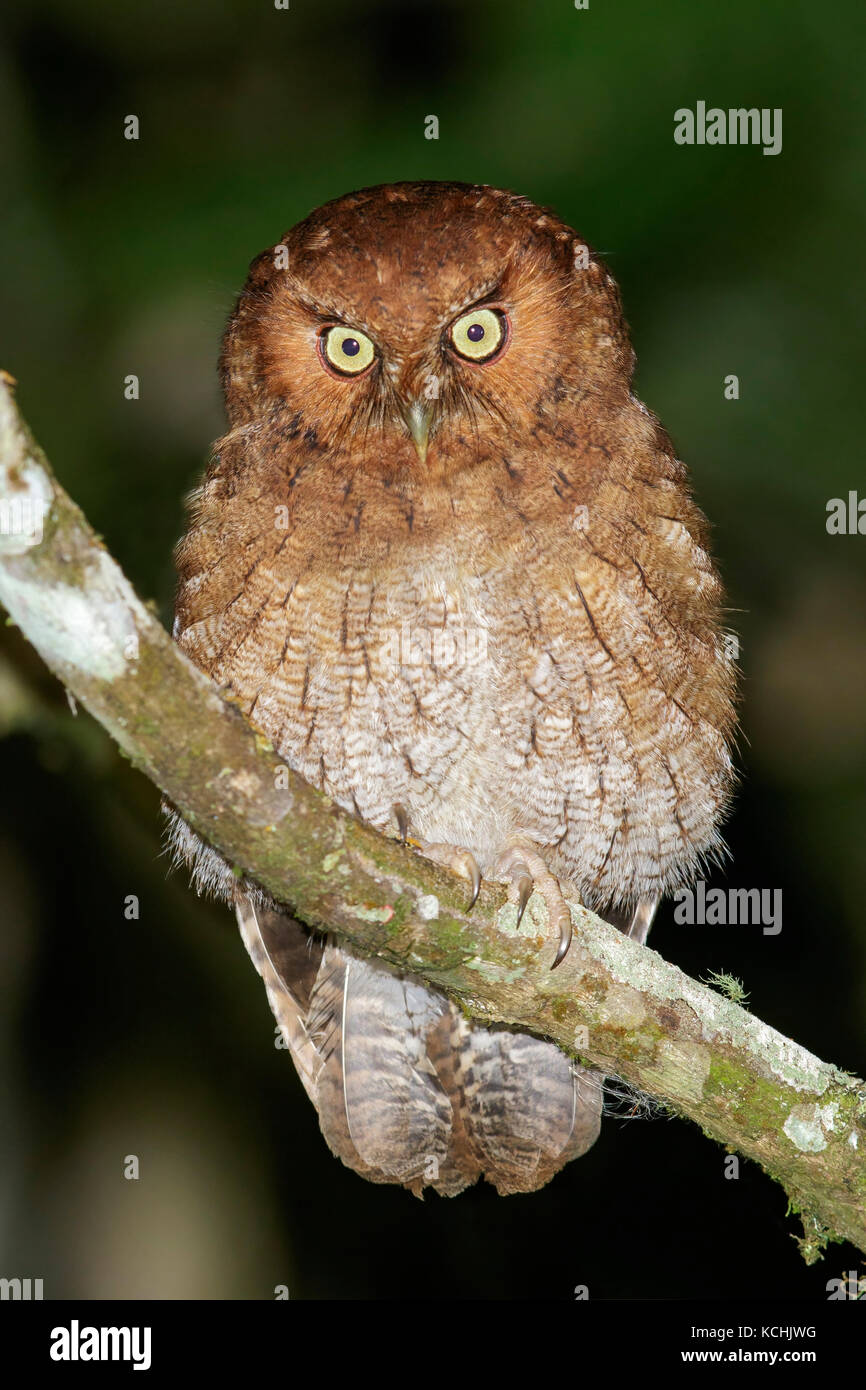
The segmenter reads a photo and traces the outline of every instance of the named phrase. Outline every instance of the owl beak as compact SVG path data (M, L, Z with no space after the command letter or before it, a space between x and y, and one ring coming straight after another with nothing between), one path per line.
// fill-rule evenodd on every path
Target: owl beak
M403 405L402 414L416 449L420 461L423 465L426 460L433 410L433 403L425 400L413 400Z

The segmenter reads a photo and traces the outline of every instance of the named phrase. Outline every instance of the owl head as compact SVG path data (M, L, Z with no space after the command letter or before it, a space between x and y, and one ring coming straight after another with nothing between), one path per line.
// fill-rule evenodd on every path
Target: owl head
M358 191L322 206L256 258L226 332L221 366L231 429L266 424L270 437L282 437L347 471L357 466L403 476L466 466L489 451L501 454L504 440L526 432L527 418L561 422L571 404L593 396L615 407L628 393L634 363L615 283L584 241L555 215L512 193L469 184L408 182Z

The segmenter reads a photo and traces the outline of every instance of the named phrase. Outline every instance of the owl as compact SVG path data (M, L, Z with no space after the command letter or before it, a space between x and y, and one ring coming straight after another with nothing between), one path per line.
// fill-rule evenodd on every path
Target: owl
M667 434L631 390L634 359L615 283L596 254L568 225L524 197L485 186L411 181L354 192L318 209L255 259L226 331L220 365L227 416L179 550L175 640L270 739L285 762L351 813L464 875L472 901L483 877L504 882L520 913L536 890L560 936L553 965L568 951L572 922L564 899L579 900L643 943L660 897L694 880L721 846L719 825L731 796L735 677L721 629L721 584L707 549L707 528ZM331 937L315 935L230 867L171 812L171 839L198 884L229 901L330 1149L364 1178L452 1196L483 1176L503 1194L536 1190L596 1140L602 1110L602 1078L576 1065L549 1041L503 1027L480 1027L421 980L360 957Z

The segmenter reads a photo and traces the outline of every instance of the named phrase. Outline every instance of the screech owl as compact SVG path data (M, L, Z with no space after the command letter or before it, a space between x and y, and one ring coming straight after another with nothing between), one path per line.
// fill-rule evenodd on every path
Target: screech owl
M643 942L660 896L692 881L721 844L718 828L732 787L735 673L723 647L720 583L707 549L706 526L666 432L630 390L634 361L615 283L589 245L552 213L506 191L452 183L405 183L355 192L318 209L255 260L225 333L221 369L229 425L192 504L190 527L178 550L177 640L195 663L226 689L296 771L381 832L410 834L422 851L468 875L503 879L522 910L533 886L540 891L567 951L571 925L559 886ZM244 883L174 815L171 834L198 883L234 903L244 938L330 1147L348 1165L370 1179L453 1195L483 1175L502 1193L534 1190L593 1143L600 1127L601 1083L545 1041L503 1028L477 1028L437 992L311 933Z

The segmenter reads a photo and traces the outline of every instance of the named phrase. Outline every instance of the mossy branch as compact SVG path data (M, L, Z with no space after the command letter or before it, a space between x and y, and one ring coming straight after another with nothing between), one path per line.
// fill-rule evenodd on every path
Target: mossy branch
M542 900L534 896L520 928L502 887L486 883L472 912L466 911L466 883L352 817L287 769L273 749L186 658L143 603L54 476L16 411L10 378L0 379L0 601L52 671L103 726L130 759L169 797L196 830L248 876L310 924L339 934L360 951L410 971L450 994L474 1018L525 1027L608 1074L615 1074L697 1122L709 1136L755 1161L782 1184L804 1223L803 1253L817 1259L827 1239L848 1238L866 1252L866 1085L820 1060L722 995L696 982L648 948L636 945L582 907L574 906L575 942L562 967L550 972L555 949Z

